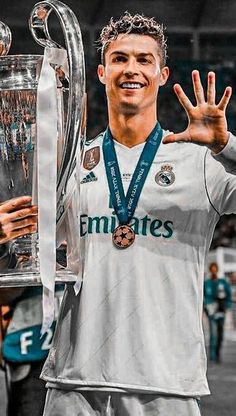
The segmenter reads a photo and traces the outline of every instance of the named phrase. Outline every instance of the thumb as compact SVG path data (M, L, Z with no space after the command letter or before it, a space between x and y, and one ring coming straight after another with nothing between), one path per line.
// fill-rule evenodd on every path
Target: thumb
M189 141L189 136L187 132L187 130L184 131L176 134L172 134L165 136L163 140L163 144L167 144L182 141Z

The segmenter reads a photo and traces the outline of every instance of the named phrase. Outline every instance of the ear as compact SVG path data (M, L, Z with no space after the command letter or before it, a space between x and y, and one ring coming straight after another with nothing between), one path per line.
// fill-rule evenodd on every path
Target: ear
M105 84L105 69L104 65L100 64L99 63L97 70L97 74L99 79L102 84Z
M169 68L166 66L161 69L160 78L160 86L161 86L165 85L168 79L169 75Z

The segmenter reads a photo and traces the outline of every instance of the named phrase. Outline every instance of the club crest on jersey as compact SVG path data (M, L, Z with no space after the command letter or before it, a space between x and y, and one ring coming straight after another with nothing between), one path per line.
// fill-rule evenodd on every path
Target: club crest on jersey
M161 186L165 187L169 186L173 184L175 180L175 175L173 172L173 168L171 165L167 164L161 166L161 170L156 174L155 179L156 183Z
M85 154L83 162L83 167L87 170L91 170L99 163L100 159L100 150L99 146L98 146L86 151Z

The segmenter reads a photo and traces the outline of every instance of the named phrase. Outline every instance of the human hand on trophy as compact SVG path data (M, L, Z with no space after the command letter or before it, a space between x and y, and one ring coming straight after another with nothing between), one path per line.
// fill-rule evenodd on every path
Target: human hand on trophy
M13 198L0 204L0 244L4 244L16 238L21 237L25 235L33 233L37 231L38 207L34 205L31 205L32 198L29 196L21 196L19 197Z

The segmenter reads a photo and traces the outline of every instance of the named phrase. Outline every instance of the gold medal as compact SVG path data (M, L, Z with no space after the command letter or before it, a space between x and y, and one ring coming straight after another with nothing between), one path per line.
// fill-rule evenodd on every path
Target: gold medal
M116 247L119 248L124 249L130 247L133 243L135 239L135 233L131 226L127 225L119 225L114 231L112 237L113 242Z

